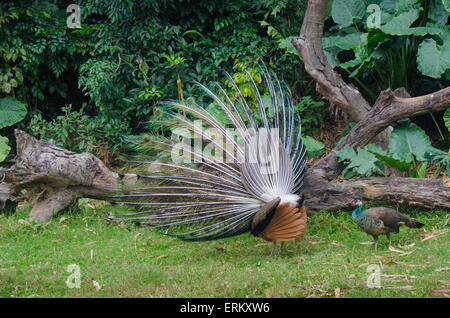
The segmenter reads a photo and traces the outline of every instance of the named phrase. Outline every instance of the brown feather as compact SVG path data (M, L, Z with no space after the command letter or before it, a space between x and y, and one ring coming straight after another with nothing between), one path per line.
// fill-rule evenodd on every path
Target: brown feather
M286 241L295 240L303 236L306 231L306 210L304 206L297 208L288 204L290 203L284 203L277 207L272 219L265 229L260 233L260 237L268 241Z

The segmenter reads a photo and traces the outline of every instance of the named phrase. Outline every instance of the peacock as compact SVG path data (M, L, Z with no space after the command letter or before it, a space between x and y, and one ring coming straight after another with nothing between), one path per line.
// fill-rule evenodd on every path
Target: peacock
M118 203L140 206L141 210L135 213L115 216L116 220L129 220L155 227L167 228L165 234L189 241L216 240L251 232L254 236L273 242L272 255L277 242L281 242L280 253L285 241L299 240L307 230L307 217L302 191L307 156L306 148L302 140L301 119L295 111L290 92L263 63L260 67L260 89L249 71L244 70L252 93L250 97L242 92L240 87L229 73L225 72L229 83L228 90L215 81L217 92L200 83L195 82L211 99L216 107L201 107L192 97L182 101L164 103L166 108L161 111L167 118L164 122L173 132L171 141L152 140L153 144L161 147L172 158L168 162L139 160L132 161L140 165L149 165L152 174L139 174L140 179L149 180L151 184L125 188L113 197Z
M364 204L360 199L357 202L358 207L352 212L352 218L359 227L365 232L373 236L375 243L375 251L377 248L379 235L386 235L389 241L390 246L390 233L399 233L399 229L401 225L405 225L410 228L420 228L425 225L416 220L394 210L389 208L379 207L370 208L364 211Z

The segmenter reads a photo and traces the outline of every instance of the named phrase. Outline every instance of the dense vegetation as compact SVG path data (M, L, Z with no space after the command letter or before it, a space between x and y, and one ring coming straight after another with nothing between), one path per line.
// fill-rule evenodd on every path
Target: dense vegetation
M297 53L285 49L286 45L280 38L267 36L267 25L275 21L284 36L296 35L305 5L294 1L216 1L212 2L190 1L103 1L78 1L81 8L81 28L69 29L66 24L68 1L8 1L0 3L0 61L3 75L0 80L1 94L13 96L27 104L28 114L22 125L34 134L47 140L51 138L58 144L72 150L93 152L103 159L126 148L126 136L139 133L148 128L146 124L156 113L155 108L158 101L193 95L201 101L201 91L194 92L193 80L208 84L215 80L223 81L225 71L233 72L233 65L245 68L255 75L255 60L261 58L275 66L284 79L303 93L302 69ZM238 83L244 82L243 73L234 76ZM182 82L177 86L178 77Z
M19 1L1 1L0 11L0 111L13 109L20 112L7 123L0 122L0 150L0 160L13 148L12 125L22 120L19 126L34 135L74 151L90 151L107 162L119 154L134 149L129 141L143 140L132 137L148 131L160 133L158 102L170 99L182 99L191 96L207 107L211 101L191 81L195 80L212 87L216 80L227 86L224 71L232 72L244 95L251 93L243 69L248 70L257 81L261 78L257 68L259 58L272 67L293 91L296 109L301 115L307 133L316 131L319 124L328 117L326 104L321 101L303 68L300 57L289 41L299 32L307 1L283 0L246 1L238 0L213 2L184 0L152 1L133 1L81 0L77 3L81 8L81 24L79 28L68 28L66 8L71 2L54 0L38 1L23 0ZM325 29L324 48L331 65L372 99L383 89L405 87L412 96L424 94L448 85L450 65L447 58L449 42L448 13L442 0L360 1L330 0ZM440 114L437 118L428 116L426 128L438 135L443 143L440 150L448 151L448 134ZM372 11L365 9L371 3L381 5L381 28L375 29L370 24ZM323 144L313 144L309 144L323 150ZM1 97L13 97L24 104L8 99ZM450 111L445 119L450 122Z

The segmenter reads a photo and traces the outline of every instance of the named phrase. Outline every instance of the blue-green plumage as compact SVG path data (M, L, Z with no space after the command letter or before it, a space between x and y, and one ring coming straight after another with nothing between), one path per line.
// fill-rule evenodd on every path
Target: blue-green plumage
M372 208L365 210L364 207L364 203L359 202L359 206L353 211L352 218L359 227L365 232L373 236L375 243L375 249L377 246L379 235L386 235L390 241L390 232L398 233L400 225L405 225L411 228L418 228L423 226L423 224L415 220L392 209L380 207Z
M364 204L361 205L352 212L352 217L356 224L365 232L372 235L378 235L386 233L386 229L382 221L377 219L372 216L370 216L367 210L363 210Z

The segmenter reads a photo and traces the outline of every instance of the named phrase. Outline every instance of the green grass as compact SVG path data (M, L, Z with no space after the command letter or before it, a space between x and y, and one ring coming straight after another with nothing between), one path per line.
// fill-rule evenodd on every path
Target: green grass
M398 235L393 235L392 246L407 253L403 254L389 250L386 238L382 236L376 253L373 245L364 245L360 242L371 242L372 238L359 230L352 221L349 212L318 213L309 217L307 237L301 242L287 242L282 254L277 257L270 256L272 244L247 234L232 238L209 242L185 242L161 235L160 231L128 224L109 224L105 219L109 212L124 208L110 205L91 207L85 205L76 213L66 212L43 224L30 224L26 221L29 208L25 207L11 216L0 215L0 297L290 297L335 297L338 287L340 297L435 297L434 288L450 288L450 236L447 211L438 210L430 211L403 210L426 224L424 228L416 230L403 227ZM368 275L367 268L369 264L379 264L381 271L381 288L368 288L366 283ZM81 272L81 288L68 288L65 282L71 273L66 271L68 264L79 264ZM424 241L432 233L437 236ZM93 280L101 286L96 290Z

